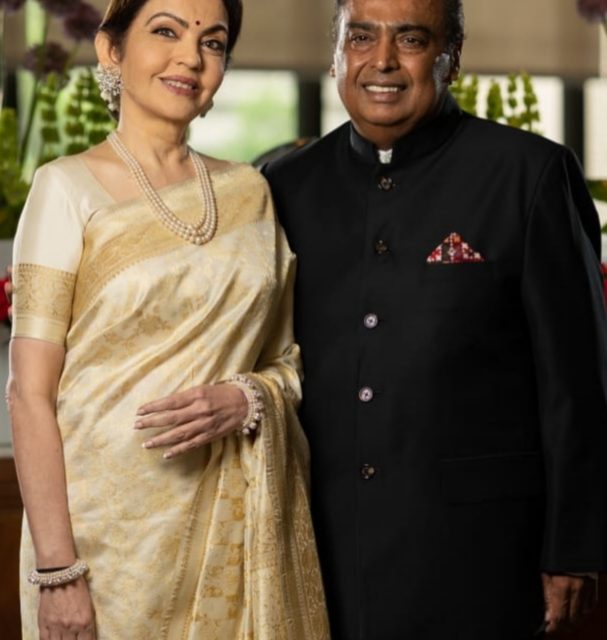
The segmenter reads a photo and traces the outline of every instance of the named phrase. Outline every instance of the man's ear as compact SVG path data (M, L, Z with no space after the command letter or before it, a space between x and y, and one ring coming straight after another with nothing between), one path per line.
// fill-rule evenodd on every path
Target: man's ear
M452 83L458 78L460 71L462 44L458 43L457 45L453 47L450 56L450 71L448 79L447 78L448 83Z
M117 48L112 42L110 37L105 31L99 31L96 35L94 43L95 48L98 60L101 65L105 67L115 67L119 65L120 61Z

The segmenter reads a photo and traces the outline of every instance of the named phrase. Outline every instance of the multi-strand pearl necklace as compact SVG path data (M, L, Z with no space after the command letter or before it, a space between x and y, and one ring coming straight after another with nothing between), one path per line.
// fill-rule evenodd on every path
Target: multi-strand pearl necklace
M173 232L185 240L197 245L201 245L211 240L217 230L217 212L215 199L208 169L198 154L189 149L189 156L195 169L201 189L204 206L204 214L197 224L185 223L174 214L166 205L152 186L138 161L134 157L126 147L116 132L112 132L107 139L114 150L127 166L131 172L140 189L164 225Z

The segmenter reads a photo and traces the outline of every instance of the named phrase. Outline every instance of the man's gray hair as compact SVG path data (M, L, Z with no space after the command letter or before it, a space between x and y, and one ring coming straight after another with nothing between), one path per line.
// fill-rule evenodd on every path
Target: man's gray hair
M448 52L451 52L462 44L464 40L464 19L463 0L443 0L445 7L445 23ZM341 8L346 4L348 0L335 0L335 9L332 24L332 36L334 45L337 41Z

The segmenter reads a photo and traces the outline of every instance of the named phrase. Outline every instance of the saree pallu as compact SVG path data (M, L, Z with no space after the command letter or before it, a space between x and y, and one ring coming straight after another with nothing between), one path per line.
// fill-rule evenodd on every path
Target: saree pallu
M100 640L326 640L329 636L324 597L309 512L307 482L308 447L294 410L299 398L299 353L291 335L294 258L275 219L265 182L252 168L240 164L211 173L220 223L214 240L200 247L187 243L164 228L142 199L117 203L103 189L80 158L72 157L49 163L37 173L15 242L14 337L36 338L65 345L65 362L58 390L57 418L64 448L69 506L78 555L90 564L89 582ZM134 431L135 412L141 404L196 385L218 382L237 372L251 373L264 394L266 414L255 439L232 435L172 460L163 460L161 451L141 448L155 431ZM24 521L21 564L23 639L37 639L38 593L24 578L35 562L31 539ZM189 223L199 218L201 207L195 179L165 188L160 192L167 205Z

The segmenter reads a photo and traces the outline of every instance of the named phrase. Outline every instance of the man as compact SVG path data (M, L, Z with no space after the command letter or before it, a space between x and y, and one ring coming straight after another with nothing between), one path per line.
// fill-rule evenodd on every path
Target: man
M544 139L462 114L446 90L458 73L463 31L461 0L337 0L333 74L352 121L312 145L266 167L279 215L299 263L295 299L296 336L304 357L305 381L301 419L311 444L314 517L335 640L529 640L573 623L594 604L595 582L586 573L607 569L607 431L605 314L598 266L599 232L597 216L574 157L568 150Z
M446 89L458 72L463 35L462 0L337 0L334 73L351 121L318 142L266 167L280 217L299 262L296 290L296 334L302 348L306 376L301 419L311 444L313 509L334 640L529 640L573 623L594 603L595 583L589 573L607 570L607 327L598 266L599 232L597 216L572 153L546 140L461 114ZM199 388L151 403L145 426L178 425L154 439L156 446L188 446L213 428Z

